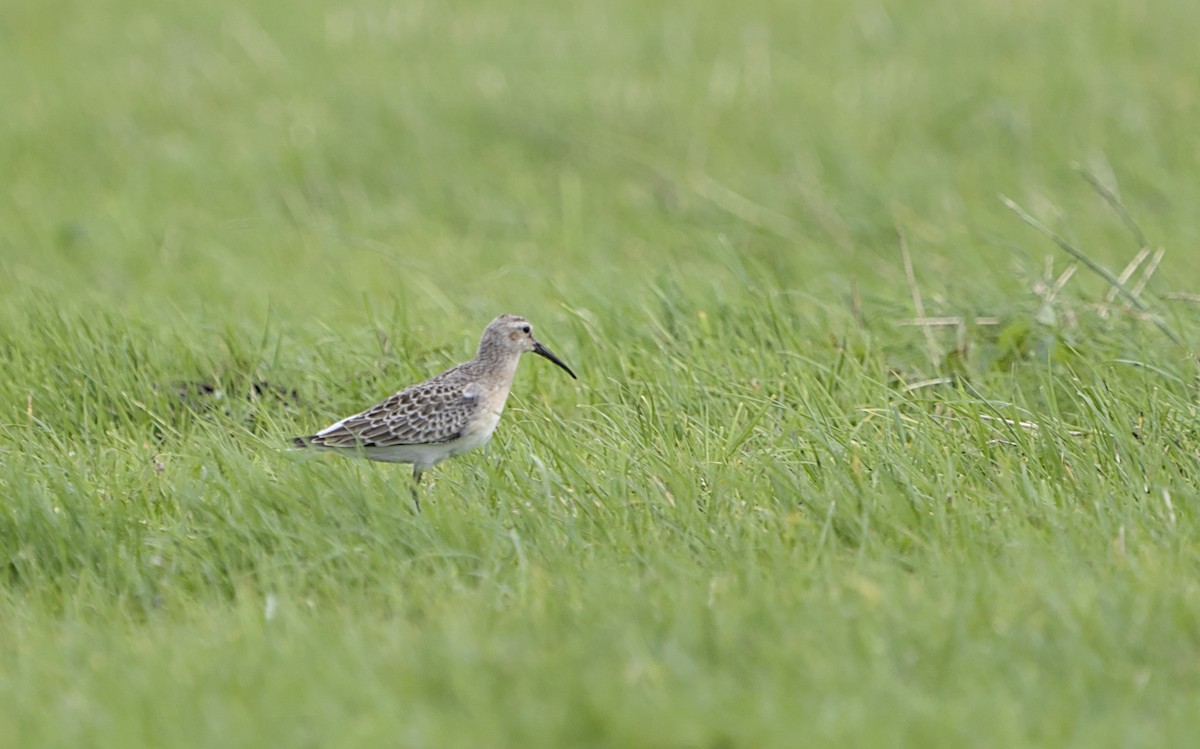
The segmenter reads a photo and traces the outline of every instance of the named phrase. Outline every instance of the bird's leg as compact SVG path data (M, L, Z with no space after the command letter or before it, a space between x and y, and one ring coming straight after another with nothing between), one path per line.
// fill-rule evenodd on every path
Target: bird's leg
M421 511L419 496L419 489L421 477L423 472L420 468L414 465L413 472L413 482L411 486L411 493L416 512L419 514Z

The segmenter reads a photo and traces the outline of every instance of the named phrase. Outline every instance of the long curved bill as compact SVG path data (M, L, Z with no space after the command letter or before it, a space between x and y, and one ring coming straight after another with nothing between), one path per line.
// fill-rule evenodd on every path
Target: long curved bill
M577 379L576 375L568 366L549 350L539 342L535 341L534 344L533 352L549 360L563 369L573 378Z

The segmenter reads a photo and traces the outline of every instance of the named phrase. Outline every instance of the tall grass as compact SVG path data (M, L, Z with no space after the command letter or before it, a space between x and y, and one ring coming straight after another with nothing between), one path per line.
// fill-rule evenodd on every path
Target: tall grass
M1200 667L1196 317L1194 99L1196 9L1187 2L1078 8L1030 3L664 4L161 4L153 9L108 0L55 7L23 1L0 8L0 65L10 88L0 128L0 165L9 177L0 219L0 744L18 746L1188 746L1195 734ZM542 338L581 375L577 383L541 361L525 361L492 445L437 467L414 514L405 469L288 451L286 442L469 356L486 321L505 310L529 315ZM1076 253L1065 251L1004 206L1001 193Z

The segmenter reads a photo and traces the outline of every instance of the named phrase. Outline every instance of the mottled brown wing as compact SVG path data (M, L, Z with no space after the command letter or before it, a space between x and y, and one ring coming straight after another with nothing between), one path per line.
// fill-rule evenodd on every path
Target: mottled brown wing
M444 383L435 380L405 389L364 412L347 418L323 430L313 437L314 444L330 447L384 447L449 442L460 436L479 407L479 394L474 385Z

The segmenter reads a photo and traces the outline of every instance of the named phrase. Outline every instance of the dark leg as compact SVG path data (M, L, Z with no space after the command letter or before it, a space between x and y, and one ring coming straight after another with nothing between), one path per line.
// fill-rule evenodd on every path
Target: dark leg
M411 486L411 493L416 512L419 514L421 512L419 496L419 487L422 474L422 470L418 467L414 465L413 472L413 482Z

